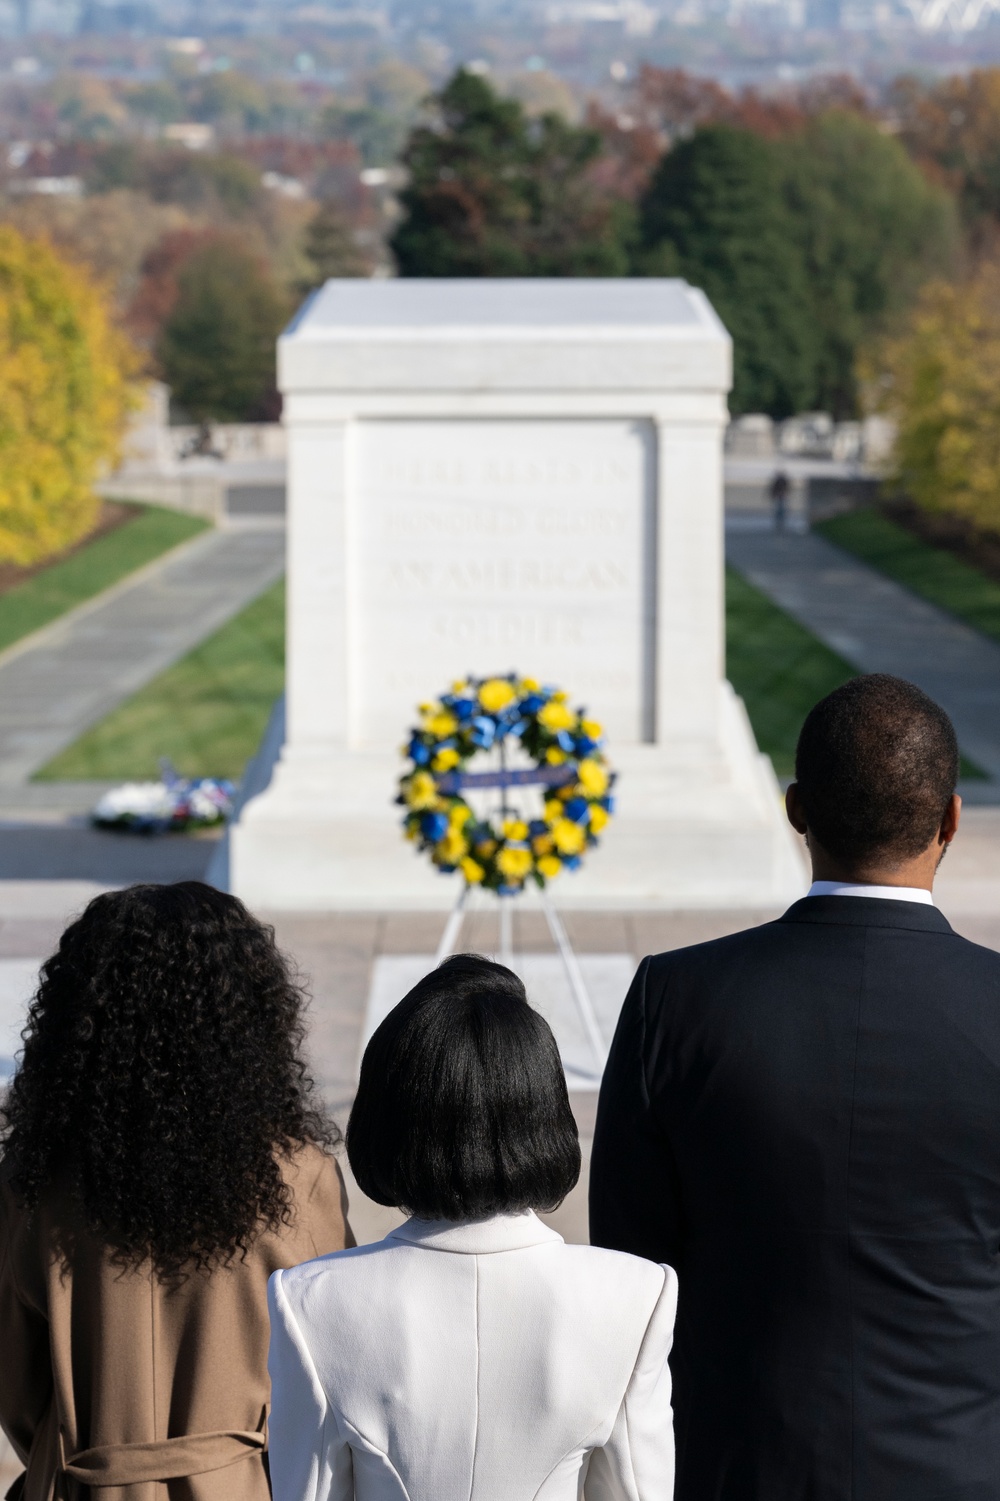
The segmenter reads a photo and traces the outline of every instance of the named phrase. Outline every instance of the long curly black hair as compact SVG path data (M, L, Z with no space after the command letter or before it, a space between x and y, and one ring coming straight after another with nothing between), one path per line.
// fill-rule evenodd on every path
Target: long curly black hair
M2 1110L3 1170L19 1200L32 1209L56 1181L68 1187L87 1226L127 1264L151 1262L162 1274L210 1266L246 1253L257 1232L289 1222L291 1204L278 1159L307 1140L331 1147L339 1134L318 1103L302 1056L304 996L274 942L273 931L256 920L238 900L197 881L139 886L97 896L62 936L57 952L45 962L22 1036L24 1053Z

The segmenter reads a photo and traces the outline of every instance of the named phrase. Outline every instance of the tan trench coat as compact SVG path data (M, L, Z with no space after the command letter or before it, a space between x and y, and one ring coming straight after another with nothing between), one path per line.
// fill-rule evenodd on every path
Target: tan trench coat
M124 1272L113 1265L105 1247L86 1234L77 1234L66 1266L56 1252L55 1225L66 1225L67 1205L56 1198L28 1217L0 1178L0 1422L28 1472L13 1488L26 1501L268 1501L269 1489L263 1456L269 1398L267 1284L270 1273L354 1243L346 1218L346 1196L337 1163L314 1146L306 1146L282 1169L292 1189L293 1224L258 1238L246 1260L166 1285L145 1268Z

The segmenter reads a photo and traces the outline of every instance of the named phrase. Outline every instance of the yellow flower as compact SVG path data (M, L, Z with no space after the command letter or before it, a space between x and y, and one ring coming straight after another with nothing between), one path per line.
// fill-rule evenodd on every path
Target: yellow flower
M523 841L528 838L528 827L524 822L517 819L508 819L503 825L503 832L506 839L516 842Z
M433 807L437 801L437 792L435 780L427 771L417 771L404 785L404 795L406 803L415 810L421 810Z
M452 684L452 693L458 696L462 695L467 691L468 683L464 680L455 680Z
M541 856L549 854L553 848L553 841L550 835L544 834L535 837L532 841L532 848L536 855Z
M522 881L529 872L533 863L531 851L521 848L503 847L497 857L497 866L503 875L514 881Z
M515 690L511 683L505 679L495 678L483 683L479 690L479 702L488 714L494 714L500 711L513 701L516 696Z
M547 879L551 879L559 875L563 868L561 860L557 856L551 855L545 855L537 861L537 868L542 875Z
M595 720L589 719L582 719L580 726L582 733L592 740L599 740L603 734L603 726Z
M449 821L452 826L460 829L464 827L473 816L471 808L466 804L462 802L458 802L452 806L449 815Z
M460 868L465 879L468 884L477 884L483 881L485 874L484 868L468 855L460 861Z
M564 855L574 855L579 853L584 849L586 835L583 828L578 824L570 820L562 818L553 826L552 835L557 850Z
M438 751L432 762L433 770L440 773L449 771L459 763L460 758L458 751L452 747L445 747Z
M540 685L537 679L530 678L523 678L520 682L520 692L525 694L539 692Z
M551 746L547 749L545 760L552 765L561 765L566 761L567 757L565 752L557 746Z
M467 854L468 848L467 842L461 830L454 827L450 827L435 847L435 852L445 864L454 865Z
M607 770L598 762L590 758L582 760L578 767L577 774L581 788L587 797L598 797L603 796L607 789L609 780Z
M425 717L423 724L424 730L438 739L445 739L454 734L458 727L457 721L451 713L445 710L439 710Z
M479 843L474 846L476 854L482 859L489 859L493 854L497 848L497 844L495 840L489 839Z
M594 804L590 810L590 829L595 835L600 833L606 826L610 820L610 815L605 808L598 804Z
M550 824L563 817L563 804L556 796L545 801L544 808L544 813L546 819Z
M538 710L538 719L541 724L552 733L573 728L576 723L576 714L562 702L558 702L555 698Z

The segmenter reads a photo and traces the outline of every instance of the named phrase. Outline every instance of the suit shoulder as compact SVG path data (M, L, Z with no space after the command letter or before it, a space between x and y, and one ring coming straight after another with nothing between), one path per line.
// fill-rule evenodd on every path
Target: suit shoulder
M566 1244L555 1247L559 1276L597 1288L602 1298L653 1309L672 1273L663 1265L628 1253L587 1245Z
M690 973L717 964L739 961L753 953L769 949L781 935L781 924L776 920L698 943L668 950L649 956L647 960L649 978L654 981L666 979L675 974Z
M976 942L952 930L951 932L943 935L955 948L956 954L963 960L980 968L984 972L1000 982L1000 953L995 949Z

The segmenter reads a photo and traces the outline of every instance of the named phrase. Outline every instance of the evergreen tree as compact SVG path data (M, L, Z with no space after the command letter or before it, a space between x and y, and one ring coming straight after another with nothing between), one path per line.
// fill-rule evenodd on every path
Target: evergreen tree
M484 79L460 69L431 104L437 118L412 130L403 158L410 180L400 199L405 214L391 241L402 276L594 276L626 274L628 263L624 243L628 211L600 192L589 171L601 148L597 131L571 125L555 113L531 120L517 101L500 97Z
M638 269L652 275L680 275L705 291L734 340L734 383L730 406L734 412L763 411L780 418L813 405L821 354L813 317L813 300L797 228L787 202L776 144L726 125L700 128L663 157L641 202Z
M245 421L277 416L278 405L275 387L275 342L288 312L287 302L267 268L243 246L218 238L194 251L177 274L177 300L161 331L156 352L166 380L179 407L195 421Z

